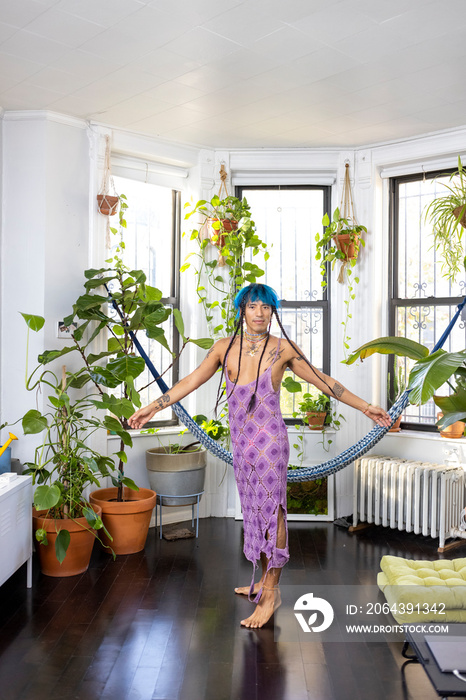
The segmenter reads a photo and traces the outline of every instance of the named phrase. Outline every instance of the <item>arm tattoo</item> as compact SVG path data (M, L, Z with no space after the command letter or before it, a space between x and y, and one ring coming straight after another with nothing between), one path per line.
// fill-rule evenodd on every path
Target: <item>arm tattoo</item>
M156 405L159 410L162 410L164 407L164 405L170 402L170 398L169 393L165 394L156 401Z
M335 383L332 390L334 394L337 398L341 398L342 395L344 391L345 390L343 386L342 386L337 382L335 382Z
M301 361L304 360L304 356L303 355L299 355L294 358L293 359L297 361Z
M214 349L214 346L212 346L208 351L208 352L205 358L206 359L210 356Z

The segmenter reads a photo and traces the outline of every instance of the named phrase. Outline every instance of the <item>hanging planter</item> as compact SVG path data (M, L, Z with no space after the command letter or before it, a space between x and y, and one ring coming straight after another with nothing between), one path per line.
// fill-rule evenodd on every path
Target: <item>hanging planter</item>
M100 194L97 195L98 209L103 215L112 216L116 214L118 209L119 199L118 195Z
M357 234L354 235L349 233L343 234L343 233L335 236L337 246L342 253L346 262L356 260L359 252L359 247L360 239Z
M324 229L323 234L316 234L316 258L320 264L324 288L327 282L328 263L331 263L331 269L333 270L337 261L340 265L337 280L340 284L346 282L347 288L345 303L345 316L342 322L344 329L344 351L346 359L350 338L347 331L349 319L351 319L350 306L355 299L355 286L359 281L359 277L352 274L352 269L356 263L361 246L365 246L365 242L361 235L368 231L365 226L358 224L355 217L349 173L349 163L345 163L345 174L340 208L334 210L332 221L327 212L322 219Z
M101 187L97 197L98 211L105 216L112 216L116 214L118 210L118 205L120 200L116 190L111 172L110 136L105 136L106 142L105 156L103 178Z

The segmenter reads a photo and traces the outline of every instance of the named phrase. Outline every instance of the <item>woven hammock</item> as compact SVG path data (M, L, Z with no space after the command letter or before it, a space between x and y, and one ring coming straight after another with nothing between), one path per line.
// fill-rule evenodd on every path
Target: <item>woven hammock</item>
M409 402L409 390L406 390L397 400L388 412L391 418L391 425L383 427L376 425L371 429L369 433L339 455L320 464L302 467L295 469L288 469L287 478L289 483L310 481L331 475L348 466L358 458L364 455L382 439L401 414ZM198 425L180 404L172 404L172 408L179 419L209 452L228 464L233 466L233 455L216 442ZM130 334L134 344L163 393L169 391L169 387L160 376L135 334L131 332ZM466 303L466 298L457 306L457 311L439 340L431 352L431 355L443 346ZM121 314L120 310L110 294L110 299L117 312Z

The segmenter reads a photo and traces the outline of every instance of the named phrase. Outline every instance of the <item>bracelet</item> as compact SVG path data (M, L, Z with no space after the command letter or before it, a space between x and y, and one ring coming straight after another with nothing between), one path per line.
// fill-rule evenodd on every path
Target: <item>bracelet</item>
M369 401L366 408L363 412L363 415L364 413L365 415L368 410L371 405L372 407L372 405Z

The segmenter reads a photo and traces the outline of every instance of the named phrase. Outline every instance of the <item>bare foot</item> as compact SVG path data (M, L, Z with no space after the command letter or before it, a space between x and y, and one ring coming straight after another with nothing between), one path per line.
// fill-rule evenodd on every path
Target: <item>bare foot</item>
M249 596L250 586L246 586L244 587L238 587L234 589L235 594ZM257 594L262 586L263 585L261 581L259 581L259 582L255 584L253 590L253 594Z
M253 614L248 618L241 621L241 625L250 628L261 628L268 622L281 603L281 597L279 588L270 589L264 587L263 592Z

